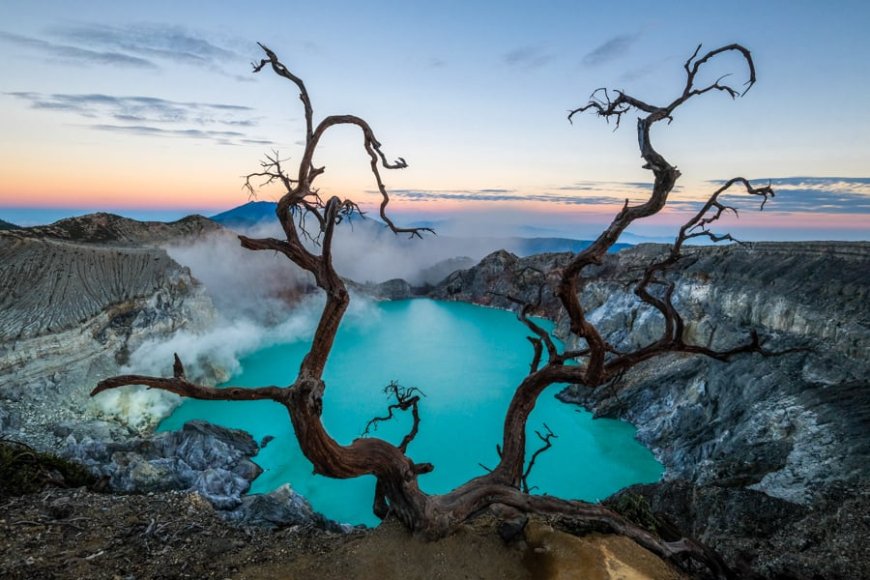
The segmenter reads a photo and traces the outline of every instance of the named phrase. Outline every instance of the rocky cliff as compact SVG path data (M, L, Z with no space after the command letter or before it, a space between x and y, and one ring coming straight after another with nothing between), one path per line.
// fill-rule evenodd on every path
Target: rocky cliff
M687 340L722 350L745 340L752 328L765 337L767 349L777 351L799 347L807 350L776 356L744 356L729 364L696 356L680 355L649 361L626 376L618 396L609 388L568 387L561 398L588 406L600 415L624 417L638 426L640 439L657 452L671 478L684 478L700 482L729 481L796 502L809 502L816 487L853 482L869 476L870 437L863 435L870 420L870 396L866 382L870 344L870 243L764 244L692 249L676 276L675 302L687 321ZM662 318L632 295L630 284L640 268L663 250L663 246L640 246L608 256L603 265L587 271L582 301L589 317L618 349L636 348L655 339L662 330ZM452 274L436 288L432 296L509 308L508 295L535 302L540 283L545 285L540 313L557 321L557 332L570 343L560 309L551 290L554 277L545 275L565 262L567 255L547 254L522 259L501 251L487 257L477 267Z
M145 341L168 337L180 329L200 328L210 323L215 313L210 300L188 270L171 260L156 244L171 239L171 234L185 237L208 228L199 218L163 225L150 240L146 234L150 226L106 214L96 214L91 220L87 217L64 220L48 227L13 230L0 234L0 371L0 432L45 448L55 448L70 429L100 419L101 411L87 395L97 379L119 372L131 352ZM108 435L129 436L128 428L120 423L106 423L99 428ZM140 404L166 404L166 398L142 397Z
M182 248L195 242L212 247L222 234L221 227L196 215L173 223L139 222L107 214L95 214L40 227L0 232L0 435L84 464L109 488L119 492L194 491L214 505L226 519L247 524L314 526L339 532L346 529L314 512L306 500L287 486L262 496L242 496L262 470L250 460L261 449L247 433L192 421L176 432L154 433L155 421L169 412L180 398L163 392L132 388L107 393L94 400L88 395L99 379L124 372L132 354L143 344L164 343L184 332L194 336L213 327L217 314L212 299L190 270L174 261L162 247ZM195 380L215 382L214 369L200 360L187 368Z
M837 562L834 545L861 530L839 530L824 522L825 505L850 498L867 514L870 467L870 243L763 243L691 249L673 278L677 283L674 302L687 320L687 340L721 349L741 343L754 328L771 351L801 350L777 356L745 355L727 364L700 356L674 355L651 360L633 369L621 380L621 389L569 386L559 395L564 401L583 405L601 416L623 418L638 426L638 438L654 452L666 469L664 483L641 490L656 507L684 523L690 520L693 532L727 552L734 562L740 553L765 552L750 529L753 518L765 518L784 524L803 521L804 539L779 542L784 551L815 535L810 544L828 546L817 554L819 562ZM618 349L636 348L659 337L663 319L633 296L631 284L646 263L665 250L663 246L645 245L609 255L602 265L585 271L586 284L581 299L589 318ZM556 321L556 334L575 347L552 289L556 274L547 274L567 261L568 255L550 254L521 258L499 251L471 269L454 273L436 287L433 297L510 308L507 294L534 303L543 284L539 313ZM755 513L736 511L728 519L712 498L723 494L730 489L729 503L763 506ZM784 570L766 562L765 576Z

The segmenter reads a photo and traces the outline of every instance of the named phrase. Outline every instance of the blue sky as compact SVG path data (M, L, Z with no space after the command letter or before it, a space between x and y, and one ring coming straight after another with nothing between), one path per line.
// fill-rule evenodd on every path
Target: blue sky
M211 213L248 201L239 176L256 169L262 154L274 148L290 159L298 157L302 123L299 102L288 83L267 72L251 75L249 61L260 57L255 40L268 45L307 83L317 116L352 112L369 120L389 155L407 158L410 168L387 175L387 184L396 191L396 212L408 219L452 219L514 227L536 225L564 235L587 236L603 223L618 200L640 196L651 175L641 168L632 123L616 131L591 115L566 122L566 111L583 103L597 87L620 88L649 102L668 102L682 89L682 64L700 42L707 48L739 41L753 52L760 80L744 98L733 101L718 93L688 103L670 126L655 129L655 146L684 173L670 213L644 227L652 234L670 228L722 179L740 175L753 179L771 179L780 194L761 216L748 212L729 228L747 237L868 239L870 118L865 102L870 91L870 5L858 2L619 3L543 2L364 2L260 2L256 4L185 2L6 2L0 6L0 170L0 218L31 223L66 212L105 209L146 217L173 217L192 211ZM317 159L328 167L321 184L325 191L354 196L365 204L375 201L358 135L343 129L326 139ZM731 71L735 84L742 84L746 70L736 58L727 57L709 67L708 80Z

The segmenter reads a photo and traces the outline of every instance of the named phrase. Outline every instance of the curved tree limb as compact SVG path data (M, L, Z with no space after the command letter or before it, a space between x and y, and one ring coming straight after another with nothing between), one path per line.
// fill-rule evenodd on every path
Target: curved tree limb
M596 90L585 105L571 111L568 118L589 110L618 126L624 115L637 110L638 145L645 168L653 172L654 182L648 198L637 206L626 203L591 246L576 254L561 270L555 293L568 317L570 330L586 347L560 353L549 333L529 318L537 307L520 303L519 318L530 331L534 353L529 374L517 387L506 412L498 465L487 474L472 479L447 494L430 496L420 490L417 477L434 469L431 464L414 462L406 453L419 428L419 393L395 391L397 403L388 407L388 416L371 421L387 420L395 409L412 411L413 427L398 446L374 437L359 438L347 445L338 444L326 431L321 420L324 390L323 371L350 298L346 287L332 265L332 248L335 226L360 209L353 201L334 196L324 201L313 183L326 169L314 165L314 155L323 136L332 126L353 125L360 129L373 176L381 195L380 216L393 233L420 237L428 228L398 228L386 213L390 198L379 171L408 167L404 159L388 160L367 121L353 115L331 115L315 124L310 96L302 80L290 71L269 48L260 45L267 57L252 65L256 73L269 65L277 75L290 81L298 89L306 121L305 147L294 179L285 171L277 152L267 156L259 171L246 176L246 187L253 191L252 179L279 184L285 189L275 209L286 239L239 237L245 249L278 251L312 275L327 297L311 345L291 387L229 388L217 389L188 382L178 357L172 378L129 375L101 380L92 394L129 384L140 384L195 398L235 400L271 399L286 406L300 446L317 473L340 479L372 474L378 479L374 510L380 516L395 515L410 529L429 537L441 537L468 518L491 506L503 505L515 510L563 514L627 536L661 556L675 561L688 556L708 566L719 577L728 573L713 556L689 540L666 542L601 506L528 495L526 479L538 455L551 444L554 433L537 434L544 444L525 467L526 423L541 393L552 384L575 383L593 387L617 380L631 365L668 352L700 354L724 360L749 351L769 355L753 332L748 342L722 352L682 342L683 321L671 302L675 286L663 275L679 258L684 242L703 235L714 241L732 238L713 234L708 227L730 208L719 200L719 195L733 185L743 185L749 194L772 198L771 187L755 188L742 177L727 182L682 229L668 257L649 265L635 289L641 299L664 315L667 329L657 342L632 352L618 352L587 318L578 297L585 287L584 270L601 262L623 231L635 221L655 214L663 208L681 173L653 148L650 129L660 121L672 122L675 111L688 100L711 92L723 92L733 98L745 94L755 82L755 67L748 49L734 43L700 55L700 46L685 63L686 81L681 94L665 106L654 105L620 91ZM741 93L723 77L701 87L696 78L707 62L728 51L740 54L749 69L749 79ZM319 242L319 253L309 250L302 240ZM567 364L578 357L580 364Z
M141 385L162 390L186 397L204 400L261 400L266 399L282 402L286 395L286 389L275 386L261 387L257 388L231 387L218 388L199 385L188 381L185 376L184 368L177 354L175 354L173 369L174 376L170 378L164 378L139 375L122 375L113 377L100 381L89 395L94 396L107 390L130 385Z
M654 178L653 188L647 201L637 206L630 206L627 202L611 223L591 245L575 256L564 270L556 293L570 318L570 328L573 333L587 342L590 352L584 384L597 386L606 380L604 369L607 346L597 329L586 318L578 297L583 285L581 273L588 266L601 263L603 257L629 225L635 221L655 214L663 208L680 175L679 171L669 163L653 148L650 137L650 130L655 123L666 119L670 121L675 110L688 100L714 89L724 89L729 85L721 85L720 81L700 89L695 86L696 76L703 65L716 56L725 52L735 51L741 54L746 62L750 72L747 90L755 83L755 68L750 52L739 44L732 44L711 51L696 60L700 45L684 66L687 76L682 94L664 107L653 106L618 90L614 99L606 89L599 89L593 93L588 103L569 112L569 121L576 114L591 110L607 120L614 118L618 124L624 114L634 109L647 114L637 120L638 142L641 155L645 162L644 168L653 172ZM732 97L736 96L736 91L727 91Z

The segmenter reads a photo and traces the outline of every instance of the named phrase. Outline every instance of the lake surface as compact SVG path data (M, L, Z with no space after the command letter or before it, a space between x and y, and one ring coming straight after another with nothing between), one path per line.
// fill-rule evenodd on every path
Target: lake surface
M323 425L338 442L347 444L359 436L373 416L383 416L389 401L382 390L393 379L405 386L416 386L426 393L420 404L421 430L407 451L416 462L432 462L436 471L420 477L420 487L428 493L443 493L484 472L480 464L492 467L497 463L496 443L500 443L504 416L514 389L529 371L532 349L526 338L527 330L512 313L465 304L419 299L373 304L364 315L344 320L324 375L327 386L323 406ZM630 424L610 419L593 419L591 414L554 398L564 385L553 385L541 395L528 423L528 456L540 445L534 433L546 423L558 436L551 449L539 456L529 481L534 493L597 501L630 484L658 481L663 469L650 452L634 439L635 430ZM177 429L187 420L200 419L250 432L258 441L268 434L275 438L254 460L266 470L253 484L251 493L269 492L286 482L309 499L315 509L340 522L375 525L379 522L371 512L375 481L371 476L348 480L336 480L312 474L312 467L300 451L285 408L270 401L228 402L187 400L159 426L161 430ZM307 340L268 347L242 359L242 371L231 380L234 385L290 384L308 347ZM374 434L398 444L412 422L405 412L388 423L381 423Z

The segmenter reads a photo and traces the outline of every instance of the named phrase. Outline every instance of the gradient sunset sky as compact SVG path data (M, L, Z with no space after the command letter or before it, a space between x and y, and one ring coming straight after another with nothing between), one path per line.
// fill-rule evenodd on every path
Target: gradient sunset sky
M406 158L410 168L384 175L402 221L431 221L449 228L465 223L489 231L587 238L605 223L625 198L642 199L652 175L641 167L632 114L618 131L590 114L567 122L566 111L584 103L596 87L617 88L652 103L665 104L682 91L684 62L699 42L707 49L738 41L753 51L759 81L742 100L712 93L683 106L670 126L657 126L653 135L657 149L684 173L667 212L634 232L659 236L679 222L722 180L738 176L773 184L778 196L760 215L752 204L741 204L741 218L722 227L747 239L870 239L870 4L863 2L495 2L222 2L28 1L2 0L0 16L0 218L26 226L99 209L139 218L174 219L190 213L213 214L249 201L240 176L257 169L263 154L274 149L290 160L298 159L304 123L294 86L267 70L254 76L249 63L261 56L256 40L268 45L309 86L316 117L349 112L368 119L388 156ZM328 170L318 181L323 192L350 195L367 207L378 201L357 131L338 129L323 142L317 162ZM729 71L734 85L743 85L747 72L740 59L727 55L707 70L708 82ZM265 189L257 199L275 200L277 191Z

